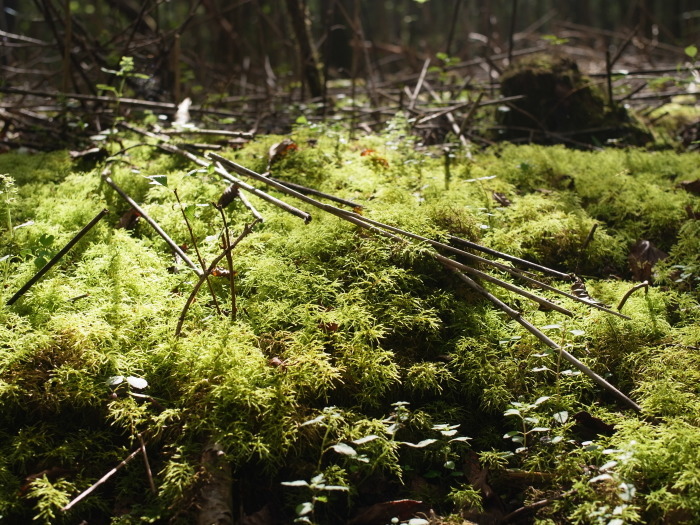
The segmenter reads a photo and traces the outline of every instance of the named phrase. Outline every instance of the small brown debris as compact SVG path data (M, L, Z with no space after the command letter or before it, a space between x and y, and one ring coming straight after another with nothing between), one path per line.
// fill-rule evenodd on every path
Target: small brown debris
M628 256L628 261L634 280L639 281L652 281L653 268L657 262L668 257L668 254L654 246L652 242L647 240L638 240L632 247Z
M693 181L683 181L679 182L677 186L682 189L686 191L695 195L700 195L700 179L697 179Z
M493 198L499 205L503 207L507 207L511 205L511 201L507 198L505 194L498 192L493 191L492 194Z

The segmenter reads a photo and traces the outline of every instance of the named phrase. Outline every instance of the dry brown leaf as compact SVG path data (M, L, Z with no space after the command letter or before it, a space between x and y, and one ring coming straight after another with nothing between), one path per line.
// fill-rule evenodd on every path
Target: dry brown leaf
M638 240L632 247L628 256L628 261L634 280L639 281L651 281L653 268L657 262L668 257L668 254L654 246L652 242L647 240Z

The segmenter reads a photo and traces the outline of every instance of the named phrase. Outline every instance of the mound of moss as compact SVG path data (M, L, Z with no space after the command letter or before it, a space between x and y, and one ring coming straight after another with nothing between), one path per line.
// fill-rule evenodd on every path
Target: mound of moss
M581 73L575 61L567 57L540 54L526 57L516 61L506 69L500 79L503 97L523 97L508 103L496 116L501 128L498 136L507 140L552 144L561 143L576 146L591 144L601 145L611 141L632 145L643 145L652 140L652 136L633 121L624 108L606 101L598 85Z
M627 523L691 522L698 509L697 445L700 304L697 295L697 222L683 210L700 208L698 198L677 185L698 175L694 156L631 150L584 152L555 147L511 145L454 158L447 181L441 153L417 148L407 134L406 121L398 117L382 135L354 139L333 126L300 125L290 137L298 147L273 164L273 176L357 202L364 216L434 238L461 237L586 278L589 296L614 307L634 284L626 264L629 246L641 238L656 242L671 255L656 271L658 285L632 293L622 308L627 320L539 290L575 313L570 318L487 283L482 283L554 340L642 405L642 415L625 410L589 379L438 264L426 245L398 243L296 202L314 216L309 224L254 196L249 199L265 218L233 249L234 288L223 268L182 313L197 276L172 255L164 241L141 219L129 230L117 226L129 207L99 175L105 170L196 260L194 243L206 262L220 254L223 230L235 238L253 219L238 197L224 211L226 223L214 205L227 186L214 172L146 145L126 150L87 171L75 171L65 155L0 155L1 188L0 425L0 517L13 523L194 523L214 499L238 522L373 523L362 508L403 522L434 509L433 523L497 520L533 502L549 499L551 504L528 510L531 521L550 523L623 520ZM103 206L112 212L14 305L4 303ZM285 137L264 136L225 156L263 172L271 148ZM66 512L62 509L128 456L133 459ZM125 146L141 139L125 135Z

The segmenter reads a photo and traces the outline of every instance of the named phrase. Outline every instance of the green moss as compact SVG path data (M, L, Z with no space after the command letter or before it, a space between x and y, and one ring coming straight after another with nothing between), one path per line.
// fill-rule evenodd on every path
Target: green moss
M234 249L236 320L231 320L231 291L227 279L211 279L221 316L205 284L184 316L182 338L173 337L186 299L197 277L181 264L174 274L171 250L143 220L132 231L114 229L118 216L129 208L94 172L69 171L65 155L41 157L57 172L19 175L14 167L0 168L17 180L16 221L35 221L2 236L3 301L0 312L0 514L18 522L44 519L122 460L144 435L158 495L146 495L144 467L136 460L77 508L75 516L107 517L126 500L131 510L119 521L195 519L202 447L212 440L222 446L238 484L256 480L273 492L282 490L278 482L323 475L352 487L351 499L329 503L329 521L382 485L392 499L428 497L432 506L450 512L453 502L478 504L460 471L470 447L494 469L513 468L555 475L556 487L541 481L531 488L532 497L561 494L561 487L576 487L579 492L538 515L562 524L618 503L621 482L634 483L638 494L626 512L656 519L696 510L690 455L700 416L697 398L700 307L693 286L697 262L697 222L686 218L685 206L697 207L697 198L675 186L699 174L694 156L621 150L596 152L571 151L560 147L506 146L455 158L446 182L442 154L419 149L406 135L407 122L399 115L384 135L351 141L340 130L322 126L299 127L292 136L299 148L273 164L272 174L359 202L364 216L441 240L451 233L561 269L586 275L590 295L614 307L634 283L624 281L628 244L643 237L668 250L671 258L657 267L659 287L634 292L623 307L627 321L542 291L575 312L571 320L494 286L486 285L556 341L641 404L646 415L664 419L658 429L641 423L519 325L439 266L425 245L405 245L367 231L313 208L310 225L256 198L250 198L266 219ZM193 243L173 191L178 192L204 260L220 254L221 217L212 205L227 185L214 175L150 148L136 148L107 162L113 177L180 245ZM616 486L588 483L607 455L582 447L571 417L584 410L619 425L617 435L595 443L626 448L639 430L639 461L614 470ZM57 250L105 205L113 212L11 308L3 303L33 275L42 250ZM524 452L503 435L515 429L506 409L533 405L538 424ZM283 138L269 136L227 154L253 169L266 169L269 148ZM26 476L54 467L67 468L65 474L31 484L33 500L16 495ZM234 237L252 217L237 199L224 210ZM652 456L661 447L684 481L682 488ZM288 501L292 520L295 494L286 490L278 499ZM508 497L524 501L519 489L503 488ZM166 175L167 186L150 184L153 175ZM139 390L120 377L146 381ZM456 430L471 441L450 441Z

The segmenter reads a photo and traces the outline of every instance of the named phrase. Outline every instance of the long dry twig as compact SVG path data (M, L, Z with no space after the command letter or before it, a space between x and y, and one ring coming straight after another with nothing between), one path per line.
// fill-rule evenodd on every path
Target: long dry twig
M359 214L341 209L321 202L300 193L282 183L246 168L216 153L210 152L206 156L228 167L240 175L246 176L267 184L288 195L292 196L327 212L353 222L357 221L371 225L385 231L389 231L412 239L472 260L480 263L487 264L509 273L531 284L557 293L570 299L624 318L629 318L606 307L565 292L525 275L517 269L498 262L481 257L440 242L369 218ZM547 270L554 275L571 280L571 276L515 257L510 257L512 261L517 261L529 266ZM520 294L521 289L487 275L487 278L493 283ZM570 312L566 311L557 305L541 298L536 299L529 297L541 304L570 315ZM486 274L466 265L459 266L477 277L482 277ZM485 250L489 249L463 239L454 238L473 247L478 247ZM455 265L460 265L455 261L445 258ZM500 256L505 254L491 250Z
M173 192L175 196L190 236L192 244L203 272L206 270L206 264L200 252L194 232L178 194L177 189L174 189ZM208 275L206 275L206 282L216 310L219 315L221 315L221 311L219 303Z
M288 204L256 188L233 176L225 170L220 167L214 166L214 171L226 180L237 185L241 188L256 196L261 198L302 219L307 223L311 221L311 215ZM208 168L212 163L197 156L189 152L183 150L171 144L163 143L157 146L166 151L184 156L193 162L203 167Z
M79 232L53 257L22 287L5 303L10 306L33 286L38 281L93 227L110 211L104 208Z
M522 317L521 313L515 310L486 290L469 277L453 269L458 276L473 289L489 300L493 304L506 313L525 328L538 339L557 352L566 360L579 370L590 378L598 385L615 396L619 401L638 412L641 412L641 407L631 399L606 380L548 337L528 321Z
M90 494L106 481L120 469L126 465L145 449L140 444L139 447L112 469L103 476L91 486L80 494L61 509L63 513L66 512Z
M642 411L640 407L627 396L571 354L558 345L528 321L523 318L521 314L496 297L465 274L465 272L498 285L549 306L555 305L545 299L539 298L514 286L499 280L485 273L436 253L431 253L432 257L454 272L473 289L485 297L519 323L541 341L557 351L561 356L624 404L638 411ZM311 198L225 158L215 153L208 153L208 157L214 159L238 173L266 183L285 193L357 225L393 239L404 241L394 233L400 233L412 238L423 241L431 241L424 237L368 219L358 214L340 209ZM557 311L569 312L555 304ZM586 305L595 306L592 302L583 300Z
M171 248L197 275L202 275L202 270L197 267L185 253L160 226L157 222L153 219L127 194L104 172L101 177L108 184L135 210L141 215Z

